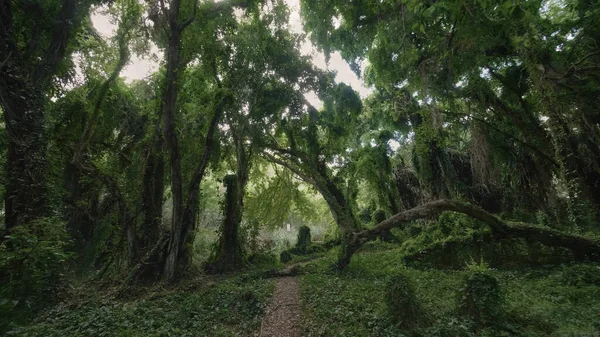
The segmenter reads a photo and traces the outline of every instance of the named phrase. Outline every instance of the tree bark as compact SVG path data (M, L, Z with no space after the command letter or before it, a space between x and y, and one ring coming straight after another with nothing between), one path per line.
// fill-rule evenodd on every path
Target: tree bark
M46 140L44 126L45 122L43 101L26 86L19 86L15 81L11 84L6 84L11 81L5 78L0 86L0 94L3 98L2 107L8 131L7 178L5 201L5 222L7 230L13 227L23 225L47 215L46 184L47 163L46 156ZM23 100L6 95L6 89L17 91L19 96L27 97ZM1 72L0 78L5 77L5 72ZM14 73L8 76L18 76Z
M239 226L242 220L243 202L245 191L249 176L251 149L246 150L243 141L242 135L237 135L234 126L230 126L232 131L235 144L236 153L237 171L235 175L229 175L225 177L224 182L227 189L225 197L224 217L221 236L214 257L207 263L206 268L208 271L221 273L234 271L242 267L245 263L243 248L239 236Z
M173 202L172 217L172 226L168 252L164 269L164 278L168 280L173 280L175 276L180 249L183 229L182 215L184 206L183 202L183 188L181 166L181 156L179 150L178 141L175 129L175 116L176 102L178 94L178 64L180 51L181 37L181 30L177 23L177 19L179 8L179 0L171 2L170 17L171 34L169 38L167 65L166 86L164 100L164 133L170 156L171 174L171 189Z
M162 210L164 191L164 174L165 166L162 149L163 151L164 140L158 129L155 136L157 136L147 150L147 157L144 169L142 193L142 205L144 214L144 218L141 230L141 246L144 250L154 244L158 239L160 234L159 230L162 217Z
M73 0L63 0L48 45L43 56L39 61L35 58L30 58L34 44L30 44L21 51L17 41L17 33L13 27L12 1L0 1L0 102L7 127L8 140L7 167L7 179L5 201L5 223L7 229L28 223L47 215L46 185L47 161L46 156L45 113L46 95L59 64L67 54L67 47L72 30L79 24L77 12L87 10L89 4L78 4ZM35 60L34 64L28 64L26 60Z

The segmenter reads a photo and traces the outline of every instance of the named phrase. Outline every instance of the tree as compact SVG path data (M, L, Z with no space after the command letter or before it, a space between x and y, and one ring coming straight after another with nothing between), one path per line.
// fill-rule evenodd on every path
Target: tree
M528 172L539 177L534 188L541 197L536 207L540 208L555 198L552 179L557 176L570 187L571 203L591 202L598 210L596 170L589 168L597 167L596 156L589 156L599 148L596 138L598 124L590 109L576 106L588 101L581 96L595 91L597 48L582 41L598 29L591 23L597 13L587 1L572 1L567 5L549 4L547 9L539 2L516 3L502 2L495 5L480 1L423 3L414 1L360 1L347 4L337 1L318 1L304 0L302 4L303 16L312 39L328 54L337 49L358 73L361 59L369 61L365 79L380 91L392 96L399 88L407 89L421 101L423 125L419 127L412 125L421 156L443 154L444 122L454 124L476 121L486 134L496 136L497 144L491 144L499 152L518 152L519 162L515 166L526 167ZM556 90L570 90L566 100L557 99ZM575 218L584 215L571 206L570 212ZM579 130L590 130L586 137L578 138ZM431 177L439 177L434 171L425 170ZM423 183L432 178L421 177ZM439 185L429 180L428 185ZM533 32L528 27L538 27ZM428 135L436 137L435 143Z
M7 129L8 142L6 196L5 194L6 228L23 225L48 214L47 181L48 165L46 155L47 136L45 123L46 107L52 94L57 78L65 79L71 62L70 57L76 33L82 28L93 1L63 0L59 2L30 2L23 8L10 1L1 1L0 10L0 102Z

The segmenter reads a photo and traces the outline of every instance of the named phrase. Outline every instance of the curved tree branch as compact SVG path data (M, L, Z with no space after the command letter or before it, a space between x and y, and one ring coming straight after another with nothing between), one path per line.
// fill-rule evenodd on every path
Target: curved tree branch
M355 233L350 239L349 245L354 252L367 242L377 238L379 234L386 230L399 227L409 221L436 216L443 211L452 211L464 214L476 219L488 225L492 230L494 236L502 238L522 238L539 242L550 247L560 247L569 249L574 252L575 256L580 258L585 257L594 260L600 260L600 242L592 239L559 231L553 229L531 224L506 222L476 206L456 201L446 200L437 200L397 214L381 222L374 228Z

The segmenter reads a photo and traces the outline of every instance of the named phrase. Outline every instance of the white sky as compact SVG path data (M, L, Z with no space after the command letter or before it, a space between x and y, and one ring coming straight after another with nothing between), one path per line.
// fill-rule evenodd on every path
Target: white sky
M301 47L301 52L306 55L311 55L314 64L321 69L333 70L337 72L336 79L337 82L344 82L358 92L360 96L364 98L370 94L372 90L365 87L363 81L354 74L338 52L333 53L328 64L325 61L325 56L316 49L308 39ZM133 54L131 60L120 74L129 81L139 79L143 79L158 69L158 64L155 60L157 55L160 51L155 47L149 51L149 55L142 57ZM94 26L103 37L108 38L115 35L116 27L111 21L109 17L100 11L96 11L91 18ZM285 0L290 8L290 29L296 33L303 33L303 30L300 15L299 0ZM315 94L307 95L307 99L317 106L321 106Z

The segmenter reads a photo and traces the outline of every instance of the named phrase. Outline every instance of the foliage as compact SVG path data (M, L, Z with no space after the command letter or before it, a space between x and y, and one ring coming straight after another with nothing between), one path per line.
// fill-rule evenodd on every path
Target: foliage
M178 289L153 294L134 300L116 300L108 298L90 298L86 302L64 307L58 307L46 314L44 318L32 325L13 330L10 335L19 336L66 336L70 337L87 336L242 336L253 334L258 330L266 305L266 300L273 290L273 283L263 280L243 280L239 277L221 281L217 285L201 284L190 291Z
M377 224L383 221L388 218L387 217L385 211L381 209L377 209L372 215L371 217L373 220L375 224Z
M0 277L2 285L0 292L0 309L2 318L0 322L0 332L9 327L24 322L37 312L58 299L62 289L66 286L66 280L71 269L73 255L68 252L69 240L62 220L54 218L42 218L27 226L13 227L0 244Z
M280 253L280 260L282 263L286 263L292 260L292 254L289 250L285 250Z
M315 257L317 257L328 250L324 245L317 244L313 244L303 248L295 247L285 250L280 253L280 260L283 264L289 262L293 260L299 262L302 260L310 260Z
M286 263L324 257L309 265L303 281L307 335L377 335L470 336L594 334L600 278L597 264L572 262L596 255L579 252L573 243L589 242L600 234L600 50L600 2L588 0L483 1L299 0L304 33L291 29L289 0L160 1L106 0L33 0L0 3L0 183L0 231L0 310L3 327L24 323L54 299L64 285L75 282L66 271L75 268L82 280L144 282L187 277L186 271L212 257L213 270L234 270L244 265L247 251L256 271ZM221 336L254 332L268 285L227 280L199 295L183 292L144 302L96 301L71 311L58 308L47 321L23 330L24 335L58 335L61 329L73 335L191 335L199 332ZM397 213L439 215L410 209L437 199L452 199L485 209L487 218L538 223L527 231L518 223L499 230L456 212L443 212L438 219L418 219L392 231L373 227ZM348 84L339 82L334 71L320 69L305 51L309 39L328 59L337 52L372 90L363 98ZM158 70L141 80L131 82L120 76L134 54L147 56L155 51ZM94 12L115 24L113 36L105 37L92 24ZM383 297L388 289L399 326L389 321ZM350 270L333 275L323 267L338 253L338 267ZM426 325L408 316L428 316ZM238 313L229 316L219 302ZM561 246L543 246L557 238ZM220 185L224 175L228 192Z
M564 267L563 275L563 279L568 285L581 287L590 286L600 286L600 267L597 265L574 264L574 265Z
M200 265L207 260L208 260L218 240L218 233L214 229L210 228L198 228L196 231L196 237L194 241L193 252L193 259L195 264Z
M469 276L464 285L459 291L459 296L457 312L461 315L463 315L473 320L476 326L480 327L487 326L502 320L502 311L503 299L498 281L495 277L484 272L474 272Z
M277 255L273 252L270 251L266 252L256 252L252 254L248 257L248 262L252 264L254 268L260 269L267 268L273 269L278 266L278 260Z
M328 249L324 245L316 244L312 243L311 238L311 229L306 226L301 226L298 231L297 239L296 243L294 247L287 250L282 251L280 254L280 261L283 263L287 263L291 261L298 256L306 256L307 258L312 255L316 256L320 253L324 252Z
M412 281L404 274L399 274L391 277L386 285L385 302L390 316L395 324L404 329L410 329L421 325L426 319L426 313L415 291Z
M245 203L245 217L250 221L256 221L266 228L276 228L293 219L312 224L326 222L330 216L327 210L323 210L323 203L322 199L301 182L293 179L293 173L270 164L265 171L254 170L254 180L250 184Z
M336 252L329 252L324 258L311 262L302 269L309 274L301 276L301 295L303 306L303 332L305 336L401 336L405 334L416 336L575 336L592 336L598 333L595 327L598 321L597 313L600 307L596 300L600 293L599 288L591 285L580 287L567 284L564 280L562 266L552 266L511 270L486 270L488 274L496 278L504 300L504 322L493 327L480 328L472 321L457 314L456 300L462 295L459 291L473 272L468 270L442 271L434 269L419 270L405 267L402 262L402 250L385 243L372 243L368 251L357 255L345 271L333 273L329 268L336 258ZM386 285L389 279L398 273L412 279L415 292L430 320L426 326L401 332L389 319L385 303Z

